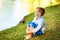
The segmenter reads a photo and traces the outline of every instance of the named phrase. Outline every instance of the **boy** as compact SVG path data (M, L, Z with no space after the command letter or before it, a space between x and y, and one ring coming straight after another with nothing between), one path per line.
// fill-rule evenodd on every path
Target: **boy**
M40 35L44 33L45 28L43 14L44 16L45 10L43 8L39 7L37 7L35 12L35 16L32 22L28 22L27 25L26 33L27 35L26 34L25 39L30 39L32 37L32 33L34 35Z

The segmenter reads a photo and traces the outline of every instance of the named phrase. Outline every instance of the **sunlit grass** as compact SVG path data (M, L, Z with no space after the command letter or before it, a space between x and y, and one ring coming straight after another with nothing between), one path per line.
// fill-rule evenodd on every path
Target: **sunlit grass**
M37 36L32 37L30 40L60 40L60 5L55 5L57 6L53 6L45 8L46 12L44 16L45 21L46 25L46 29L45 34ZM22 23L18 24L17 26L10 29L6 30L0 32L0 40L24 40L25 32L26 27L26 23L29 21L32 21L34 17L34 14L32 12L31 14L25 17L25 23L24 24Z

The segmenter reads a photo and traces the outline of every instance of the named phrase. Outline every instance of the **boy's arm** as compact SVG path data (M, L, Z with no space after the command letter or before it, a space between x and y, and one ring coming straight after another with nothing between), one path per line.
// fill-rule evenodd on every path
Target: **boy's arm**
M33 29L32 32L34 34L39 30L41 29L44 24L44 22L45 21L41 20L37 27L38 28Z

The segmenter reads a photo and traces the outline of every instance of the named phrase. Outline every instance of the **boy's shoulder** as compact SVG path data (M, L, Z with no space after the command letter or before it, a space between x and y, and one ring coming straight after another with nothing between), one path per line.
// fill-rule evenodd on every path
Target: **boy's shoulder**
M44 21L44 18L43 15L40 19L40 21Z

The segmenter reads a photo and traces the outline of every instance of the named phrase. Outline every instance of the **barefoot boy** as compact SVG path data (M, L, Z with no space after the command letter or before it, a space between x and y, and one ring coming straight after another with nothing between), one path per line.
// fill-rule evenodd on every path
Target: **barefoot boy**
M43 14L44 16L45 10L43 8L39 7L37 7L35 11L35 16L32 22L28 22L27 24L26 33L28 35L24 36L27 38L24 39L30 39L32 37L32 33L34 35L40 35L44 33L45 28Z

